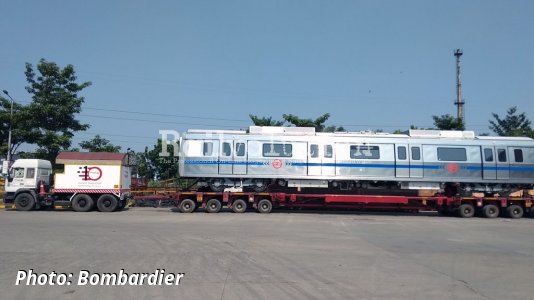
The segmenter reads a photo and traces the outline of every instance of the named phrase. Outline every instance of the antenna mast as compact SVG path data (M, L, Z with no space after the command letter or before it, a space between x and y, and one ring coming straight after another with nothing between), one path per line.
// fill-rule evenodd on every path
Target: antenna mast
M460 57L464 54L463 53L461 49L457 49L454 51L454 55L456 58L456 100L455 104L457 107L457 118L462 121L463 124L466 124L465 120L464 105L465 103L462 98L461 81Z

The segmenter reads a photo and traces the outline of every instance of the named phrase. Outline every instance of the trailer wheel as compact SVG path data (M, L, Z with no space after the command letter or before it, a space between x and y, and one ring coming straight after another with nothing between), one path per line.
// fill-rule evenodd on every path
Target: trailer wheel
M196 204L193 200L189 199L185 199L180 202L179 210L183 213L192 213L196 208Z
M97 203L97 207L100 212L112 212L116 210L119 204L117 199L115 196L108 194L103 194L98 198Z
M490 204L486 204L482 209L482 213L483 217L488 218L497 218L499 215L499 209L496 205Z
M458 207L458 215L463 218L470 218L474 216L475 212L473 205L469 204L463 204Z
M529 216L532 218L534 218L534 208L531 207L529 212Z
M270 213L272 210L272 203L270 200L266 199L263 199L259 201L257 205L257 209L259 213L266 214Z
M234 200L232 204L232 210L236 213L243 213L245 212L247 208L247 204L244 200L240 199L236 199L238 200Z
M71 204L74 211L79 212L86 212L90 211L93 207L94 206L94 202L92 198L89 195L85 194L77 194L72 200Z
M506 208L507 215L508 217L514 219L518 219L522 217L524 212L523 208L521 206L517 205L511 205Z
M206 212L211 213L217 213L221 210L222 206L221 202L217 199L211 199L207 201L206 206Z
M20 193L22 194L17 195L14 201L16 209L16 210L21 211L30 211L34 209L35 207L35 200L33 196L29 194L25 193Z
M128 200L126 199L122 199L124 200L120 200L116 210L119 211L125 208Z

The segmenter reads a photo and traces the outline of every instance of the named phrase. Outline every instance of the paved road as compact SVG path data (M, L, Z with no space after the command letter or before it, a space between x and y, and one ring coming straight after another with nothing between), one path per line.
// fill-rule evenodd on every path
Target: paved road
M262 215L252 212L244 214L225 213L213 214L200 213L182 214L163 208L133 208L116 213L78 213L67 211L46 211L30 212L0 211L0 299L209 299L513 299L532 299L534 295L534 219L460 219L428 215L298 212L288 211ZM122 267L127 272L152 272L156 269L185 274L179 286L78 286L75 279L71 286L15 286L17 271L31 269L38 273L63 272L78 275L81 269L93 272L118 272Z

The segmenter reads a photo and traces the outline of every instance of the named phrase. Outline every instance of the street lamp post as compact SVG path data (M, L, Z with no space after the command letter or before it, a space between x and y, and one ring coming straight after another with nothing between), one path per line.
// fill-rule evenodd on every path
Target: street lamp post
M11 101L10 118L9 128L8 137L7 157L8 164L9 163L11 162L11 142L12 132L13 112L13 108L14 102L13 98L9 95L8 91L4 90L3 89L3 93L9 97Z

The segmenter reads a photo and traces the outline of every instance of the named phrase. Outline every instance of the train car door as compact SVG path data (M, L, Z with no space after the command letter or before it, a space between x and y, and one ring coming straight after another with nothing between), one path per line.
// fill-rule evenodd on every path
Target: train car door
M395 166L396 170L395 175L396 177L405 178L410 177L410 161L408 155L408 145L406 144L396 144L395 147L395 154L396 152L395 161Z
M243 141L233 141L222 141L220 149L219 158L219 174L247 174L247 168L246 143Z
M336 170L335 155L334 151L333 146L332 144L323 144L322 147L323 152L322 155L322 175L325 176L335 176L336 174Z
M308 143L308 175L313 176L317 176L322 174L322 155L320 155L320 144L316 143Z
M234 141L233 148L234 148L233 155L233 174L247 174L247 156L246 141Z
M504 147L496 147L497 158L497 162L496 164L497 166L496 171L497 179L509 179L509 175L510 169L508 153L507 149Z
M422 152L421 145L418 145L410 144L409 158L410 162L409 173L410 178L422 178L424 175L423 170L424 172L424 167L423 156Z
M494 147L483 147L482 150L483 157L482 161L483 171L483 179L486 179L493 180L497 179L497 165L495 155L495 151Z
M233 145L232 141L222 141L221 148L220 146L219 161L219 174L232 174L233 170L233 157L232 152Z

